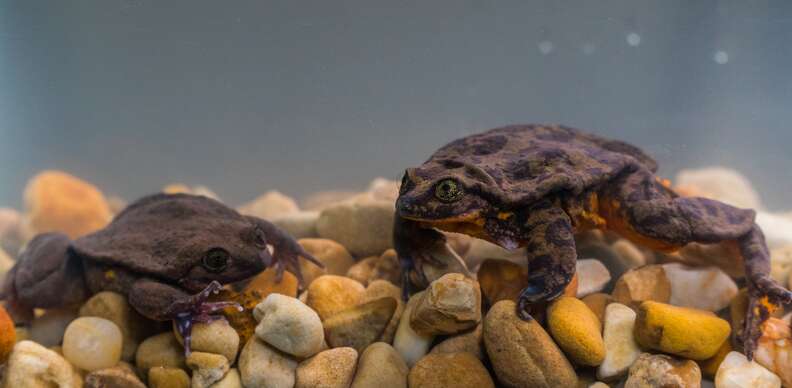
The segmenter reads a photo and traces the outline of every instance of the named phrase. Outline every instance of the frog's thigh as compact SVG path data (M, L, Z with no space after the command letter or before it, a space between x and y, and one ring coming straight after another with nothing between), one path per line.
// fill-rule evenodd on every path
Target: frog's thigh
M168 310L174 302L190 297L187 293L180 289L148 278L143 278L136 281L132 286L128 295L129 303L141 314L150 319L157 320L167 320L173 318L168 315Z

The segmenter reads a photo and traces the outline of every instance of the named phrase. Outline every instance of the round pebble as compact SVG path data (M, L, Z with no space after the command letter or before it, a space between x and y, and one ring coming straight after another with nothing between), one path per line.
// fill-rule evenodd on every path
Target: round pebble
M224 318L210 323L198 323L194 325L192 329L191 348L193 351L219 354L231 362L235 361L238 352L240 340L239 334L229 324ZM173 324L173 330L174 334L179 343L183 345L183 340Z
M240 354L238 362L238 367L243 386L247 387L290 388L294 387L295 381L295 372L298 362L271 347L254 335L246 344Z
M601 334L601 325L599 319L583 302L576 298L564 296L551 303L547 310L547 322L549 330L556 342L572 361L579 365L592 366L597 366L601 364L605 356L605 346Z
M363 299L365 292L363 285L356 281L345 277L333 275L323 275L313 281L310 285L308 289L306 304L318 313L319 317L323 320L337 313L360 303Z
M148 383L151 388L190 388L190 377L183 369L168 367L154 367L148 370Z
M186 368L184 357L184 349L171 332L166 332L148 338L141 343L136 352L136 363L137 368L144 371L154 367L159 367Z
M445 275L431 283L429 287L419 300L411 315L410 326L419 333L436 335L445 334L454 334L476 326L481 321L481 292L478 282L458 273L452 273Z
M324 264L325 268L323 269L312 263L306 260L301 260L300 265L303 276L306 284L310 284L314 279L325 274L344 276L351 266L355 264L355 260L344 246L332 240L317 238L305 238L298 240L298 243L308 252Z
M278 294L270 294L263 302L256 306L253 315L260 321L255 332L258 337L283 352L302 358L312 356L321 350L324 340L324 333L321 321L317 313L296 298Z
M41 388L54 386L63 387L82 387L82 378L72 365L56 352L48 349L34 342L25 340L16 344L5 366L2 384L3 388L15 388L30 387Z
M112 322L103 318L91 317L81 317L73 321L66 329L63 342L63 353L67 360L79 368L90 371L111 367L120 362L123 339L120 329Z
M308 359L300 363L296 370L296 381L295 388L346 388L350 386L354 375L358 357L358 352L352 348L346 347L341 347L323 351Z
M399 353L389 344L382 342L377 342L367 347L363 352L360 357L355 376L351 388L386 387L391 388L406 388L409 369Z
M438 388L450 387L467 388L494 388L495 385L489 373L478 358L467 352L457 353L439 353L429 354L420 359L416 365L411 369L408 377L409 387Z

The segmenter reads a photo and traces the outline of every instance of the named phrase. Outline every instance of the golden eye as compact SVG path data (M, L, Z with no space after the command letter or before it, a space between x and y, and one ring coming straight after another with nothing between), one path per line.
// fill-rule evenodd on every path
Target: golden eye
M221 272L225 270L227 265L228 259L230 255L225 249L219 248L211 248L205 255L202 260L202 264L205 269L210 272L215 273Z
M435 189L435 196L440 200L444 202L453 202L458 200L462 197L463 193L462 189L456 181L452 179L444 179L436 184Z

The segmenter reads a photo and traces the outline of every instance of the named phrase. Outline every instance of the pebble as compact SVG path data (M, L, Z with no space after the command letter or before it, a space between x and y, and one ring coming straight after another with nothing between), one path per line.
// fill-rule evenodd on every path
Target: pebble
M256 292L261 300L269 295L275 293L292 297L296 297L299 285L296 277L290 271L284 271L283 276L280 282L276 282L276 271L275 267L271 267L256 275L245 287L242 293L249 293Z
M606 307L613 301L613 297L611 295L603 293L594 293L586 296L581 299L597 317L601 324L604 324Z
M148 338L143 341L138 348L136 354L136 365L139 370L145 371L153 367L159 367L186 368L184 357L184 350L175 337L171 332L166 332Z
M318 233L316 225L320 214L318 211L300 211L271 218L270 221L296 239L307 238L314 238L318 237Z
M528 271L526 267L512 262L500 259L487 259L482 262L478 272L477 277L483 296L488 303L492 305L502 300L515 300L521 291L527 284Z
M394 337L393 346L401 355L406 364L411 367L422 357L427 353L434 337L433 335L420 334L414 331L410 324L410 318L414 309L419 299L424 295L426 291L421 291L411 296L406 305Z
M578 282L577 297L580 298L590 294L602 291L610 281L611 277L607 268L599 260L593 259L582 259L576 261L576 272L579 278Z
M122 362L118 366L94 371L85 376L84 388L146 388L146 386L138 377L134 372L133 367L127 364Z
M382 342L376 342L367 347L361 354L354 379L350 388L369 388L373 387L390 388L407 388L407 377L409 370L406 364L399 353L389 344Z
M628 269L636 268L647 264L647 259L645 254L633 243L627 239L621 238L612 243L610 247L621 259L624 266Z
M367 191L374 199L379 200L395 202L398 196L401 182L387 179L382 177L377 177L370 182Z
M358 352L354 349L347 347L339 347L323 351L308 359L301 362L296 369L296 381L295 388L345 388L350 387L354 376L358 357Z
M304 238L297 241L307 252L311 254L326 266L323 269L307 260L301 260L300 265L305 284L309 284L318 277L326 274L342 276L346 274L350 267L355 264L355 260L344 246L332 240L316 238Z
M7 272L14 266L15 262L8 253L6 253L0 246L0 282L4 278Z
M192 371L191 388L206 388L217 382L223 378L230 368L229 362L227 358L218 354L193 351L186 359L186 364Z
M629 376L624 385L624 388L663 388L667 387L690 388L697 388L701 387L701 373L699 367L694 361L688 360L677 359L671 356L659 354L655 355L642 353L629 369Z
M731 300L738 292L736 284L729 276L717 267L692 267L677 263L663 264L663 268L671 286L671 295L668 303L673 305L711 311L718 311L728 306Z
M394 210L392 201L351 201L336 204L328 207L321 211L317 224L317 230L320 237L337 241L347 248L352 254L358 257L365 257L379 254L392 247L392 231Z
M523 321L516 314L516 304L512 301L500 301L491 308L484 319L483 336L486 349L499 382L504 386L511 387L574 387L577 383L577 377L572 366L557 346L536 320Z
M725 358L733 349L729 340L724 342L714 356L708 359L698 362L699 365L704 376L711 379L715 376L720 365Z
M479 359L469 353L460 352L458 353L446 353L429 354L420 359L416 365L410 371L408 377L409 387L440 388L448 387L469 388L494 388L495 384L488 372Z
M295 373L298 363L294 360L267 345L267 344L256 337L252 337L246 344L239 357L238 363L238 367L243 386L248 387L275 388L290 388L294 387L295 381Z
M333 275L324 275L319 277L310 284L307 297L306 304L317 312L320 318L323 320L335 314L348 308L359 304L362 300L365 293L365 289L363 285L356 281L345 277Z
M267 220L296 213L300 210L295 200L277 191L272 190L266 192L252 201L242 205L237 209L240 214L253 216Z
M225 375L221 380L213 384L210 388L243 388L241 378L237 369L231 368Z
M386 297L349 308L333 315L324 321L324 328L328 345L333 348L344 347L349 347L361 352L367 347L381 338L393 315L398 304L395 298Z
M502 260L521 265L526 264L526 250L522 248L511 250L505 249L497 245L481 239L472 239L468 249L464 257L465 262L469 268L475 268L481 266L485 260Z
M597 370L597 378L602 380L609 381L620 377L627 373L628 369L640 355L641 351L633 336L636 317L636 313L630 308L622 304L616 303L610 303L605 310L605 315L603 335L603 339L605 347L605 357L603 361L599 366Z
M93 185L69 174L59 171L49 170L42 172L31 178L25 189L24 196L27 222L33 234L55 231L61 232L67 235L72 239L94 232L106 226L113 217L104 195Z
M376 280L385 280L390 282L395 285L401 285L401 271L395 250L389 248L381 255L368 257L361 260L351 266L347 271L346 276L358 281L362 284L367 285Z
M586 366L599 366L605 357L605 346L601 333L601 323L594 313L579 299L572 297L562 296L551 303L547 310L547 325L550 333L558 345L574 364Z
M772 250L770 254L771 258L771 276L780 284L784 285L789 283L789 275L792 268L792 245L780 247Z
M444 340L432 348L430 353L441 353L445 354L450 353L467 352L472 354L481 360L484 360L485 354L483 339L483 324L478 324L475 328L469 331L458 334Z
M411 315L410 325L416 332L433 335L445 335L454 334L473 327L481 321L481 293L478 282L457 273L450 273L432 282L427 290L418 301Z
M192 329L191 348L193 351L218 354L223 355L229 362L233 362L236 358L240 342L240 336L232 326L224 319L220 319L209 323L195 323ZM183 340L176 329L175 323L173 326L173 332L179 343L183 345Z
M792 220L784 216L766 212L758 211L756 217L756 222L761 228L764 234L768 246L771 250L792 244Z
M270 294L264 301L255 307L253 314L259 323L255 330L256 336L276 348L286 353L302 358L311 356L320 351L325 338L322 323L317 313L296 298L278 294Z
M715 166L695 169L683 169L678 172L675 181L676 185L687 190L692 190L695 195L718 200L736 207L758 209L762 207L759 196L748 179L738 171L727 167Z
M763 333L759 340L757 350L755 354L755 361L769 370L779 376L784 386L792 387L792 330L790 329L789 322L781 319L770 317L762 327Z
M57 353L34 342L25 340L16 344L6 364L2 384L2 388L19 388L23 387L40 388L46 388L54 386L61 388L82 388L82 378L72 365Z
M473 273L469 270L464 261L451 247L449 243L436 244L428 249L428 253L434 257L442 265L436 265L428 263L423 265L424 273L428 282L430 283L448 274L456 273L472 279L474 278ZM411 278L413 283L422 287L428 287L423 281L413 274Z
M390 297L397 301L397 306L379 340L380 342L392 343L395 333L404 310L405 304L402 300L402 293L400 288L385 280L375 280L367 286L364 296L363 303L368 302L385 297Z
M150 388L190 388L190 377L183 369L170 367L163 367L159 366L148 369L148 381Z
M715 384L716 388L742 388L746 387L757 388L780 388L782 383L780 378L754 361L748 361L744 355L735 351L733 351L728 354L720 365L715 378Z
M17 335L14 323L4 307L0 303L0 364L5 363L9 356L17 340Z
M80 369L91 371L112 367L120 361L123 338L120 329L111 321L96 317L80 317L70 323L65 332L63 342L63 353L66 359Z
M612 294L615 301L629 306L634 308L644 301L654 301L666 303L670 300L671 292L671 285L662 265L647 265L642 267L630 270L624 273L616 282Z
M97 317L106 319L114 323L121 331L123 337L122 358L125 361L133 361L139 342L146 338L152 331L152 323L143 317L129 305L126 297L117 293L108 291L104 291L96 294L83 304L79 311L79 316L84 317Z
M68 307L67 308L51 309L45 311L44 314L33 320L30 327L30 339L46 347L58 345L62 342L64 333L67 327L77 316L77 312L74 308Z
M353 200L357 196L358 196L362 193L350 191L319 191L308 195L302 202L302 208L306 210L317 211L321 211L327 208L338 204L342 202Z
M606 289L610 289L615 281L620 278L623 274L629 270L643 265L643 263L637 263L632 261L630 256L623 256L613 247L609 245L601 239L595 239L593 238L582 242L577 246L578 258L593 258L601 262L608 270L611 276L611 281L606 285ZM616 245L631 244L630 242L621 243L619 242L627 240L617 240Z
M707 311L675 306L656 302L648 301L641 304L638 310L634 333L637 343L644 347L695 360L703 360L714 356L723 343L728 339L731 329L728 322Z
M23 245L24 241L24 235L21 215L16 209L6 208L0 208L0 247L9 253L15 255Z

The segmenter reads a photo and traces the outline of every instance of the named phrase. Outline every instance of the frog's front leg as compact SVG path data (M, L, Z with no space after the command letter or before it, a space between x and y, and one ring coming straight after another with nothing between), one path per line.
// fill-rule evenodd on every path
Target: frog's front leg
M520 293L517 304L518 314L522 319L530 319L529 306L534 303L551 300L561 295L575 274L577 256L571 220L564 210L553 205L548 201L543 201L533 206L527 210L527 216L524 226L527 253L529 264L528 284Z
M428 264L443 268L446 264L434 257L433 252L445 246L446 242L445 236L436 230L423 227L417 222L400 217L397 212L394 217L393 238L394 248L398 257L402 273L402 292L405 300L409 297L412 285L409 274L414 271L425 287L429 283L424 273L423 265Z
M258 227L263 234L265 243L273 247L272 257L267 259L267 266L275 265L276 271L276 280L279 284L282 279L283 273L287 269L294 274L297 278L301 287L305 286L303 277L300 269L299 256L324 269L324 265L317 259L309 253L289 234L268 221L252 216L245 216ZM262 252L262 255L269 257L269 252Z
M175 320L177 330L184 340L185 355L190 355L191 334L192 326L196 323L208 323L224 317L212 314L228 307L235 307L241 311L242 307L234 302L207 302L210 295L218 293L222 287L217 281L213 281L203 290L197 294L191 295L179 288L150 279L143 278L136 281L129 293L129 302L139 313L153 320Z

